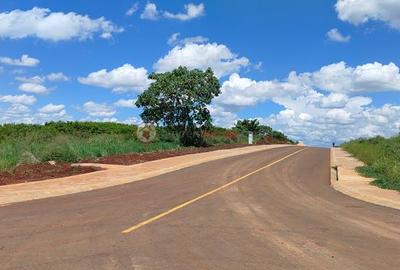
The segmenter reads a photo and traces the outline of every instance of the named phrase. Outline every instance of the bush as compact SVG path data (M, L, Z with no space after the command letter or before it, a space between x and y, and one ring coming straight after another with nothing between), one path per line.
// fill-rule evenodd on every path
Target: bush
M73 162L77 162L78 160L77 156L68 145L64 146L57 145L53 145L49 144L51 145L47 145L41 154L41 156L42 154L41 161L45 162L46 161L54 161Z
M168 142L179 144L180 143L180 139L179 134L173 131L168 128L158 127L156 130L157 134L156 135L156 139L157 141Z
M236 142L237 141L237 137L238 137L236 133L232 131L228 131L230 130L226 131L225 132L224 136L228 139L233 142Z
M194 129L193 130L187 131L182 134L180 140L183 146L204 147L208 145L207 144L206 140L204 139L200 130Z
M205 141L207 145L218 145L225 144L246 143L247 139L242 136L240 132L231 129L227 129L216 127L212 127L211 129L203 133L203 136Z

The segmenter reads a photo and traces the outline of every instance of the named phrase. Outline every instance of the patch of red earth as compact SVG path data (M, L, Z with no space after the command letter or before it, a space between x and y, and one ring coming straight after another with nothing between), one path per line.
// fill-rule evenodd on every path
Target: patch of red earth
M200 153L218 150L235 148L249 146L249 145L238 144L234 145L222 145L200 148L184 148L176 150L161 151L153 152L136 153L122 154L103 157L98 158L94 159L87 159L80 162L84 163L101 163L105 164L126 165L130 165L161 159L177 156L180 156L190 154Z
M97 171L102 169L98 167L84 166L71 166L71 164L63 163L56 163L54 166L49 163L38 163L36 164L25 164L17 166L13 171L9 172L4 172L0 171L0 185L4 185L37 181L63 177L92 172Z
M256 144L258 145L271 144L286 144L287 142L287 141L275 138L271 136L265 136L265 137L258 141L257 142Z

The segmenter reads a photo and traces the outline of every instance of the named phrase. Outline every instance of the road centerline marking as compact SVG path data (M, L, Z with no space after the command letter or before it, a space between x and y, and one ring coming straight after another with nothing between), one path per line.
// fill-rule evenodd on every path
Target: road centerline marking
M303 148L268 164L256 170L229 182L221 186L201 195L183 203L176 206L153 217L137 224L122 231L121 233L124 234L130 233L137 230L142 227L153 222L158 220L170 214L196 202L217 192L233 185L252 175L257 173L282 161L301 152L305 150L305 148Z

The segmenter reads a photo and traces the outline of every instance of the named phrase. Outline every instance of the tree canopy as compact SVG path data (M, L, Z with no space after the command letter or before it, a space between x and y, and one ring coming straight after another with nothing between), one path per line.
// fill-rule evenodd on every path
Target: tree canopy
M197 70L189 70L185 67L180 67L170 72L160 73L153 73L148 77L153 81L147 90L144 91L138 98L136 102L137 107L144 109L140 116L145 123L154 123L168 127L180 134L183 143L187 145L195 145L201 143L201 131L211 125L212 119L209 111L207 107L211 102L214 97L220 95L220 83L210 68L205 71Z
M238 120L236 123L234 128L244 133L252 132L260 136L273 136L273 134L277 134L278 132L273 130L271 127L265 125L261 125L257 119L246 119L242 120Z
M245 120L238 120L235 125L235 128L241 132L249 132L258 133L258 132L260 128L260 124L258 120L256 119L251 120L247 119L243 119Z

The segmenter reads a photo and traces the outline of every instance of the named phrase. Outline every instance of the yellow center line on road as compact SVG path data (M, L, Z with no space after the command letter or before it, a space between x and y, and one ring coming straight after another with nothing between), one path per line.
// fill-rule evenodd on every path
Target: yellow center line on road
M197 197L181 204L153 217L124 230L120 233L126 234L137 230L142 227L160 219L176 211L196 202L217 192L221 190L231 186L240 181L269 167L274 165L296 154L305 150L306 149L302 149L297 151L275 161L254 171L229 182L219 187Z

